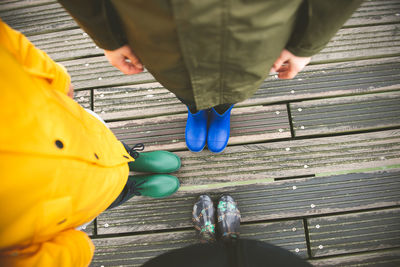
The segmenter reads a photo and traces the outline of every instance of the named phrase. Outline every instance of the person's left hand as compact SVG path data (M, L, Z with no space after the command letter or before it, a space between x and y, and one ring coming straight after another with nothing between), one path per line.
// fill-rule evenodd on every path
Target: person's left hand
M143 66L139 59L128 45L125 45L117 49L111 51L109 50L104 50L104 53L110 64L117 68L122 72L125 74L137 74L142 72L144 67Z
M281 53L277 60L274 63L270 71L271 72L278 72L278 77L281 79L291 79L295 77L310 61L312 57L300 57L296 56L287 50L285 48Z

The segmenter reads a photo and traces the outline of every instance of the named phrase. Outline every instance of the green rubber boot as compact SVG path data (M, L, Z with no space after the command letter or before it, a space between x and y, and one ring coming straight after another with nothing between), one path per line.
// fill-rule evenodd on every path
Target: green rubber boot
M156 174L152 175L137 175L128 177L130 183L134 184L134 188L131 190L136 192L136 195L140 195L155 198L161 198L166 197L171 195L177 191L180 185L179 180L174 176L166 174Z
M171 173L176 171L180 169L181 163L180 158L176 155L170 152L166 151L154 151L150 152L141 152L138 158L136 158L134 162L129 162L129 167L131 171L143 172L160 173Z

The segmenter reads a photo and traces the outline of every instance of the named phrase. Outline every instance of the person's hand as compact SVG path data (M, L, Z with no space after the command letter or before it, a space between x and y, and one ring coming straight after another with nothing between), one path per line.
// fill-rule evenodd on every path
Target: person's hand
M74 99L74 89L72 84L70 84L69 87L69 91L67 92L67 96L68 96L73 99Z
M143 71L143 65L128 45L125 45L113 51L105 50L104 49L104 53L110 63L111 64L117 68L122 72L125 74L135 74L139 73Z
M288 50L284 49L281 53L277 60L274 62L273 67L272 67L270 72L277 72L280 79L290 79L294 78L297 74L299 72L310 62L311 58L312 57L298 57L294 55L290 52Z

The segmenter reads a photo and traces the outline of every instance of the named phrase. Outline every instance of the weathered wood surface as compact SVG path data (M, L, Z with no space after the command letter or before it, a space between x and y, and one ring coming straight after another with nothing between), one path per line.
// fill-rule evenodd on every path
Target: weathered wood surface
M155 150L186 150L185 137L185 129L187 114L180 114L178 115L172 115L160 116L153 118L132 120L107 123L118 139L123 141L129 145L133 145L137 143L145 143L146 147L146 151ZM267 107L261 106L256 106L249 108L237 108L232 111L231 128L231 133L229 141L229 145L236 144L253 143L276 139L290 138L291 134L286 105L276 105ZM180 109L184 107L181 103ZM136 114L140 114L139 110Z
M316 65L309 66L293 80L280 80L271 76L267 78L258 91L249 99L237 105L238 106L264 105L284 101L297 101L306 99L359 94L366 93L391 91L400 89L400 57L371 60L364 60L348 62ZM107 63L102 64L108 71L96 72L96 68L100 65L94 63L88 66L83 65L71 67L75 86L82 89L93 83L100 86L118 82L124 83L131 82L140 84L125 86L119 86L94 90L94 110L107 120L112 120L153 116L169 114L183 113L187 110L174 95L162 87L159 83L151 82L151 75L146 73L136 76L123 76L113 71L111 66ZM87 76L87 80L82 79Z
M165 233L138 235L128 237L104 238L93 240L96 246L96 253L91 266L121 266L139 266L144 262L155 256L175 248L180 248L198 242L194 230L186 230L182 231ZM303 225L302 220L267 223L259 223L243 225L241 228L242 237L252 239L264 240L293 252L303 258L307 258L307 250Z
M90 236L96 235L95 234L95 222L93 219L93 221L86 225L83 225L79 227L79 231L80 230L84 232Z
M200 153L184 152L175 152L182 158L182 167L176 174L180 179L183 185L190 186L195 185L218 184L235 181L244 181L259 179L305 175L321 174L334 172L354 170L377 169L396 164L400 164L400 130L389 130L378 132L330 137L295 140L257 144L250 144L238 146L228 146L223 153L216 154L206 151Z
M54 0L4 0L0 1L0 12L4 12L7 11L7 13L2 13L5 14L9 14L10 10L19 9L35 6L50 4L54 3L56 1Z
M392 56L400 54L400 45L399 26L390 25L384 26L368 27L362 30L358 28L355 30L343 29L349 33L342 32L329 43L328 47L312 58L314 64L318 63L341 60L366 59L373 57L384 56ZM155 81L154 77L147 72L140 74L127 76L123 74L109 64L104 56L86 58L66 61L62 61L72 76L76 89L82 89L115 85L146 83ZM72 37L65 38L65 41L52 46L53 41L49 41L48 38L53 38L55 34L59 36L54 41L64 37L58 33L48 34L42 42L37 41L32 37L33 43L37 43L46 51L60 59L77 58L83 54L94 55L99 55L103 51L95 46L84 34L80 35L81 30L71 30ZM347 62L348 70L344 71L356 73L357 66L372 70L378 66L364 65L368 62L361 62L361 67L359 62L355 62L352 70ZM357 33L353 31L359 31L366 37L351 39L351 37ZM327 73L326 66L321 66L309 69L318 69ZM292 89L282 92L292 94ZM373 36L376 46L370 42ZM380 60L377 60L373 65L379 65ZM365 46L365 48L360 48L359 43ZM63 49L63 43L69 45ZM303 78L299 74L297 81ZM307 75L307 67L303 73ZM319 73L324 77L324 72ZM361 73L365 76L369 73ZM286 86L291 83L284 83ZM377 74L375 78L379 77Z
M388 93L373 94L316 100L307 101L290 104L292 120L295 133L295 136L303 136L316 134L340 133L361 130L370 130L379 129L387 127L391 127L400 126L400 92L392 92Z
M74 91L74 100L80 104L83 107L87 109L91 109L92 104L91 95L91 91L87 90L83 91Z
M395 24L393 25L373 26L345 29L341 29L322 51L312 57L312 63L346 60L360 59L381 56L400 55L400 43L399 24ZM400 23L400 17L399 15L397 23Z
M249 184L211 190L204 188L202 193L209 193L217 203L218 196L225 192L232 195L237 202L242 214L242 222L247 222L281 218L286 220L300 216L311 216L356 210L361 210L396 205L400 205L400 172L396 172L368 173L359 173L324 177L302 178L272 182L258 181L253 184ZM180 192L176 196L161 200L150 200L143 198L135 197L122 206L105 212L98 216L98 234L110 234L134 232L158 230L173 229L191 226L191 210L200 192Z
M319 267L333 266L348 267L360 266L383 267L396 267L400 266L400 249L391 249L389 250L381 250L377 252L357 254L358 255L353 255L339 256L322 259L308 261L314 266Z
M30 1L25 1L20 2L10 1L5 1L0 6L0 17L15 28L22 31L25 35L29 35L55 31L60 31L78 27L77 25L64 9L55 1L46 1L42 0ZM372 1L365 1L361 6L346 23L345 27L354 27L362 25L370 25L381 24L398 23L400 10L399 4L397 0L374 0ZM53 24L50 28L49 21Z
M393 25L380 25L361 28L349 28L341 29L322 51L312 58L312 63L316 64L320 62L333 61L368 58L372 56L388 56L400 54L400 37L398 33L399 29L398 23ZM80 29L66 30L31 36L29 38L36 46L46 52L55 60L62 61L91 56L99 56L103 54L103 50L96 46L89 36Z
M129 84L143 84L152 82L156 82L153 76L145 70L145 71L139 74L131 75L125 75L110 64L104 56L99 56L97 57L92 57L67 61L63 61L62 63L67 69L77 90L79 90L100 87L124 85Z
M78 27L74 20L69 15L56 1L50 3L44 2L44 4L39 4L41 1L36 5L32 4L22 8L17 7L13 9L7 9L7 5L0 5L0 17L13 28L21 32L27 36L70 29ZM20 5L23 3L13 5Z
M400 2L396 0L381 0L365 1L330 42L294 80L280 80L270 74L253 97L235 106L232 118L232 136L228 147L222 154L213 154L207 151L195 154L187 151L184 145L184 129L186 109L173 95L154 80L153 76L146 71L138 75L126 76L110 65L97 47L55 0L6 0L0 2L0 17L13 27L28 35L31 41L67 67L75 85L75 99L86 108L92 108L107 120L117 137L130 144L145 141L147 151L162 149L175 151L182 159L182 169L175 174L183 184L177 194L165 199L157 200L136 197L116 209L105 212L98 217L96 227L92 222L84 231L91 235L97 248L92 266L138 266L148 259L165 251L197 242L191 227L191 208L198 195L205 192L217 199L221 193L230 193L237 200L243 216L242 237L259 239L284 247L304 258L311 252L310 262L316 266L400 266L399 222L400 128L399 122L400 60ZM303 221L309 226L305 232Z
M146 71L144 73L133 75L125 75L109 64L104 55L98 57L94 57L65 61L61 63L68 69L77 90L92 88L131 84L138 84L155 82L154 77ZM379 81L385 81L378 75L372 75L373 70L380 71L385 76L396 74L385 69L391 65L398 70L398 57L390 59L381 59L365 61L346 62L341 64L331 64L306 67L304 71L299 74L293 81L299 81L296 87L301 89L305 84L309 78L319 78L320 84L315 84L321 87L323 83L327 83L331 77L327 76L328 80L322 80L327 75L338 75L340 71L348 75L352 74L357 78L363 78L376 79ZM285 94L291 95L300 93L294 88L290 88L290 85L294 83L289 81L276 79L272 74L260 88L262 89L274 84L275 84L271 97L275 97L274 93L282 95ZM387 49L388 55L396 54L393 49ZM358 80L347 81L347 84L354 84ZM338 82L344 82L346 77L339 78ZM367 57L373 57L375 52L370 52ZM386 79L387 83L391 84L395 81L390 81L390 79ZM356 77L359 70L361 76ZM277 92L278 88L284 89ZM377 67L384 67L381 70ZM291 93L293 89L296 93ZM306 77L307 74L312 77ZM94 53L99 49L92 48L96 50Z
M44 51L53 59L57 61L62 61L75 59L84 57L103 56L103 49L100 49L84 31L80 29L72 29L68 30L31 36L30 35L29 40L36 46Z
M394 57L392 58L386 58L343 62L339 63L321 64L308 66L292 80L280 80L271 76L261 85L259 90L248 100L243 103L247 104L254 104L252 103L264 104L285 101L295 101L312 98L326 98L334 96L363 94L365 93L396 90L400 89L400 57Z
M151 258L173 249L184 247L188 245L193 244L197 241L195 235L194 231L181 231L177 232L173 232L156 234L145 234L126 237L105 238L93 239L93 242L96 247L96 252L90 266L139 266Z
M187 109L173 94L161 86L159 83L153 82L154 83L141 84L118 87L111 88L95 89L94 92L94 111L106 120L117 120L122 118L125 119L143 118L164 115L171 115L179 113L186 113Z
M398 23L400 14L400 4L398 0L386 0L382 1L376 0L366 0L362 3L361 7L356 10L350 19L346 22L345 27L350 27L371 25L382 24Z
M380 249L396 247L400 247L400 209L391 209L333 216L308 219L308 227L310 239L311 251L312 256L316 257L323 256Z

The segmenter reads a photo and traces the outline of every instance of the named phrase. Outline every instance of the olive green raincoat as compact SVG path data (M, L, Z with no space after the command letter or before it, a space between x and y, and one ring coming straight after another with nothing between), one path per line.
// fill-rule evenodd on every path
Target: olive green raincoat
M98 46L108 50L113 50L128 44L153 76L166 88L187 102L195 102L197 109L203 109L226 103L235 103L245 100L255 93L262 81L266 78L273 63L284 48L299 56L311 56L320 51L360 4L362 0L168 0L101 0L60 0L61 4L66 8L85 31L91 36Z

